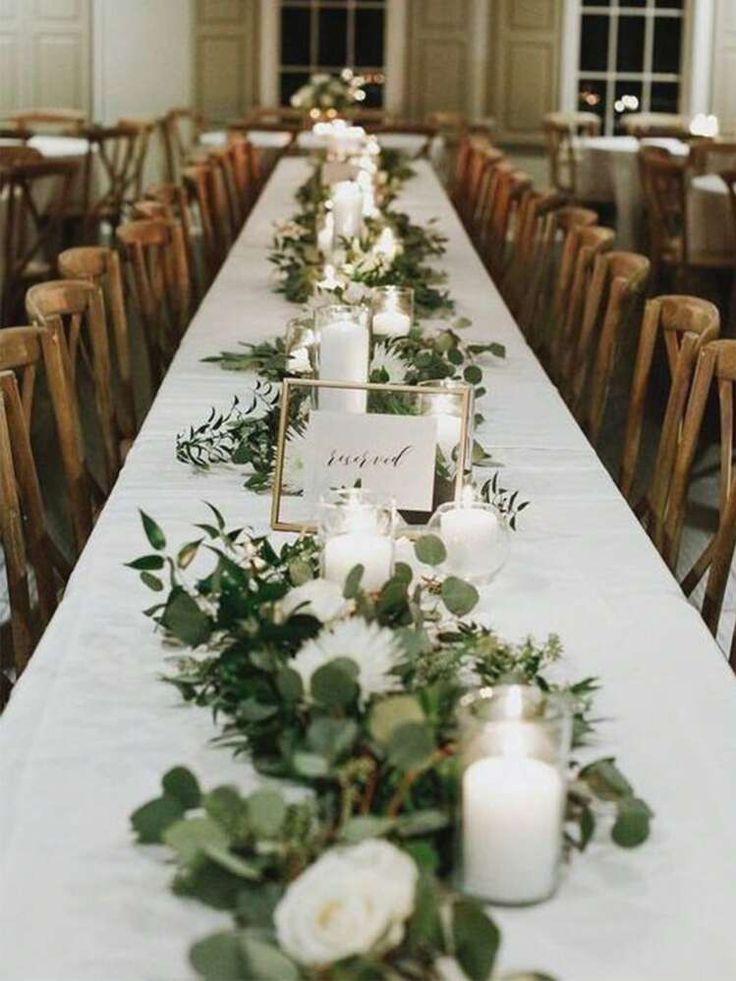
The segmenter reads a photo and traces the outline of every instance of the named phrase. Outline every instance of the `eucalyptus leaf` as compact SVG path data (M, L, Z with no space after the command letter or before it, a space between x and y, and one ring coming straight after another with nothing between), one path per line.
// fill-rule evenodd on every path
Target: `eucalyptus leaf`
M650 835L650 821L652 813L645 802L635 797L623 799L619 804L617 816L611 832L612 840L621 847L630 848L640 846Z
M206 857L222 868L236 876L251 881L256 882L260 880L261 874L258 868L242 859L227 848L217 844L204 844L201 850Z
M432 566L437 566L441 564L446 560L447 554L446 548L443 541L439 536L432 534L427 534L421 536L416 542L414 548L415 554L417 558L421 563Z
M487 981L491 976L500 944L500 933L496 925L486 914L480 904L467 898L454 902L452 912L452 933L455 955L462 969L471 981Z
M137 835L138 841L146 844L159 843L166 829L182 818L185 812L181 803L177 798L165 795L148 802L135 810L131 816L131 823Z
M164 585L162 581L151 573L147 571L142 571L140 574L141 581L150 589L155 592L160 592L164 589Z
M591 792L600 799L610 801L616 801L622 798L633 796L633 788L616 766L614 758L606 758L594 762L586 766L580 771L579 778L586 783Z
M325 706L343 707L355 701L359 692L359 687L354 677L335 660L320 667L311 677L310 686L311 693L315 701Z
M345 580L343 591L343 597L346 599L353 599L358 593L361 587L361 583L365 570L363 564L356 564L349 572Z
M207 846L227 848L229 841L228 837L220 825L208 817L195 817L180 820L168 827L164 832L162 837L164 842L176 852L181 862L188 865L202 854Z
M443 581L441 589L442 600L449 611L459 617L466 615L476 606L479 600L479 593L474 586L454 576L449 576Z
M207 981L244 981L246 964L244 959L241 938L242 931L224 931L205 938L194 945L190 951L190 962L199 975Z
M145 534L152 547L158 551L162 551L166 546L166 539L162 530L156 522L142 510L139 510Z
M192 772L184 767L175 767L168 771L162 779L162 785L165 793L179 801L184 809L190 809L198 807L201 802L202 796L198 781Z
M126 564L127 567L139 571L154 571L162 569L165 564L165 560L163 556L159 555L147 555L141 557Z
M405 772L419 769L426 764L436 748L435 740L431 730L428 725L418 722L408 722L397 727L393 730L388 743L388 755L390 764L399 770Z
M209 619L191 596L180 587L175 587L171 592L162 616L162 624L178 640L190 647L196 647L204 643L209 639L212 629Z
M283 797L277 790L263 789L252 793L247 799L247 805L250 822L255 833L262 837L276 837L282 828L286 815L287 807Z
M245 969L242 977L254 981L298 981L299 972L295 964L281 951L276 947L249 933L241 935L241 948L243 952L244 965Z
M393 818L371 815L351 817L340 829L340 839L344 842L350 844L356 844L366 839L383 836L395 827L396 822Z
M369 728L372 736L379 745L386 746L390 743L391 738L396 728L408 722L425 722L424 712L416 696L405 694L386 697L376 702L371 711L369 722Z

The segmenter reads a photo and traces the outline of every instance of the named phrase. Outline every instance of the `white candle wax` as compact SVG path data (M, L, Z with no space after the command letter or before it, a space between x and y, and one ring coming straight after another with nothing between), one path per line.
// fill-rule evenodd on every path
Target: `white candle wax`
M562 841L562 820L565 792L562 778L556 768L547 763L529 757L509 756L481 758L468 766L463 778L463 823L462 836L464 889L473 895L500 903L518 904L538 901L551 895L555 888Z
M324 223L317 233L317 241L318 247L323 256L329 257L332 252L334 237L334 218L331 212L326 213Z
M337 183L334 187L332 195L334 222L334 248L339 247L341 237L351 239L361 234L362 230L363 204L363 194L359 185L352 181L343 181Z
M364 589L370 591L378 590L391 576L393 551L391 539L371 531L353 531L327 539L324 549L324 575L326 579L342 584L352 568L359 564L365 566L361 584Z
M492 511L478 508L460 506L441 513L440 533L447 550L447 564L459 573L480 574L491 564L490 555L497 545L498 533L498 519Z
M373 315L373 329L375 333L390 336L403 336L408 334L411 326L411 320L409 316L396 309L389 309Z
M366 383L368 375L369 351L369 334L366 326L347 320L339 320L321 327L319 341L319 380ZM367 392L335 389L322 389L319 393L319 408L325 410L361 413L366 411L367 401Z

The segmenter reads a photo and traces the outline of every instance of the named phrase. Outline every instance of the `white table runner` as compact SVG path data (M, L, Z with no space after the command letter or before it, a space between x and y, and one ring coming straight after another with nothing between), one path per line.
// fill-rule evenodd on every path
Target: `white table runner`
M652 840L633 854L601 844L574 860L555 900L531 909L496 911L504 936L501 967L546 969L564 981L671 981L736 977L733 911L736 906L736 851L732 844L736 805L736 684L715 644L658 557L521 337L427 164L420 163L399 204L420 220L438 214L450 245L443 260L460 313L475 321L469 335L506 342L509 358L487 368L482 440L504 465L504 483L531 499L503 574L483 592L483 607L500 632L512 637L558 631L566 645L563 676L599 675L604 685L596 709L605 719L594 754L614 750L627 774L657 813ZM248 379L199 360L242 339L277 335L296 309L271 290L266 255L272 221L293 213L293 192L308 171L304 160L282 160L185 339L68 588L67 594L0 724L0 977L5 981L99 981L190 978L185 952L191 941L229 924L228 917L167 892L172 872L156 849L133 846L128 813L157 792L159 777L173 764L190 765L206 785L254 779L249 766L206 744L216 732L207 710L182 705L175 691L157 680L164 667L162 645L140 613L151 597L122 563L146 551L136 510L140 505L159 520L173 546L191 538L191 522L202 520L204 499L216 504L230 520L267 527L269 499L242 490L242 473L232 466L197 475L174 460L174 434L248 386Z

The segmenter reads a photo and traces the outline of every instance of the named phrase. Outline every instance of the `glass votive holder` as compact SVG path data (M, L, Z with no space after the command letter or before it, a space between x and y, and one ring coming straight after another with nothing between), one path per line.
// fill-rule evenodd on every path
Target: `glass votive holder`
M558 887L563 850L564 817L567 791L567 772L572 733L572 710L568 697L542 692L538 687L510 684L480 689L463 697L458 708L460 780L458 842L459 878L463 891L485 901L511 906L538 903L552 896Z
M318 507L318 531L322 547L322 576L343 586L348 573L358 564L364 567L361 585L365 591L377 591L392 576L394 560L394 538L396 526L396 508L393 499L364 488L344 488L329 492L321 498Z
M472 468L473 425L474 413L474 390L471 384L462 380L443 378L418 382L418 389L443 389L442 393L420 393L419 411L421 415L428 415L436 418L438 447L448 465L457 460L462 439L463 423L463 393L467 393L468 415L465 437L465 474L470 475Z
M471 486L466 486L460 500L448 501L439 505L428 523L428 530L441 538L446 550L446 558L438 570L444 574L452 575L477 585L488 583L504 565L509 553L509 532L506 521L493 504L477 500Z
M347 382L362 385L368 382L370 355L370 341L369 310L365 305L335 304L326 304L314 310L314 327L317 345L317 377L323 381ZM365 413L367 406L367 390L324 388L318 391L318 406L320 410L360 413Z
M288 375L292 375L312 377L316 375L316 338L313 321L302 318L293 318L288 322L285 334L284 344L286 357L286 371Z
M413 323L414 313L414 291L411 287L389 286L374 287L371 294L372 316L372 330L374 334L385 336L406 336L410 331Z

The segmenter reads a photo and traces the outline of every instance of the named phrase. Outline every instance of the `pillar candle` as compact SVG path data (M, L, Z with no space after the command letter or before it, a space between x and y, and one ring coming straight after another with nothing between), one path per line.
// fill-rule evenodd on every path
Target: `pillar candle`
M555 766L533 758L514 755L482 758L469 765L463 776L463 816L462 839L464 888L469 893L493 902L517 904L539 901L551 895L555 889L562 842L562 819L565 797L564 782Z
M327 539L324 548L324 575L326 579L336 582L342 585L351 569L359 564L365 566L361 584L364 589L370 591L378 590L392 575L393 545L391 539L376 532L366 531L349 531Z
M365 325L347 320L338 320L321 327L319 334L319 380L365 383L368 377L369 351L369 331ZM321 389L319 393L319 408L325 410L361 413L366 411L367 401L367 392L363 391L332 389Z
M334 247L339 248L341 238L351 239L361 234L362 230L363 202L363 195L361 189L355 181L343 181L335 184L332 195L334 222Z
M489 554L497 544L498 534L498 519L492 511L480 508L460 506L441 513L440 534L447 550L447 564L460 574L482 574L489 564Z

